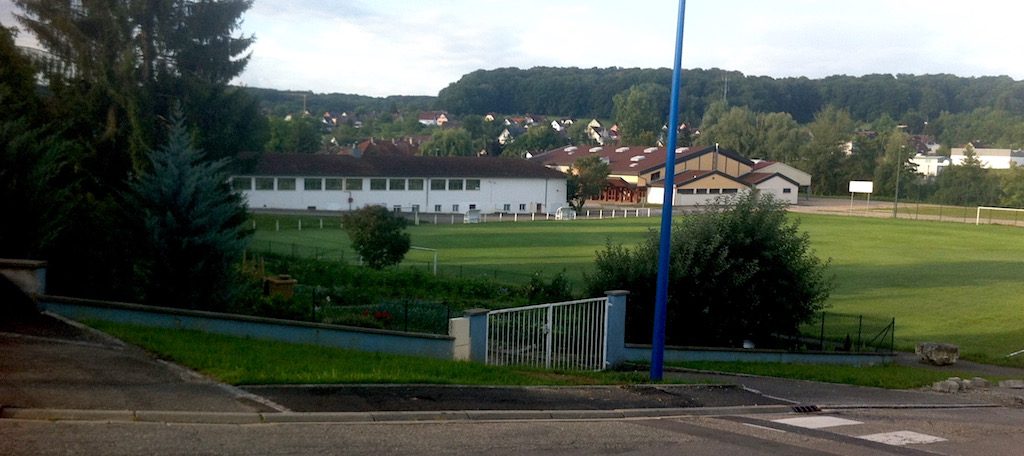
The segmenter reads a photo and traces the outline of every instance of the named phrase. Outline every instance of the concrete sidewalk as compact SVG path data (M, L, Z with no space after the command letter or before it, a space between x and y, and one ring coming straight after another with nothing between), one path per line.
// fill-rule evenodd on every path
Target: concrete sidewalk
M156 360L143 350L74 323L61 321L52 316L42 315L2 323L0 330L0 406L43 409L125 410L205 411L228 412L257 412L275 410L272 406L241 390L216 382L173 364Z

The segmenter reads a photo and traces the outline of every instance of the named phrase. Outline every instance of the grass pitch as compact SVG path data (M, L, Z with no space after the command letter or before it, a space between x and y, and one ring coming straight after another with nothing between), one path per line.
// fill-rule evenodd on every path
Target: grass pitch
M830 311L879 318L896 317L896 344L899 349L912 350L915 342L932 341L960 344L962 356L973 360L1024 367L1024 354L1006 359L1007 354L1024 349L1024 230L1016 227L823 215L793 214L810 237L817 256L831 259L836 286L830 300ZM452 274L487 274L521 280L532 273L553 274L562 271L576 284L581 284L584 274L593 268L594 255L608 242L633 245L659 226L660 219L643 217L594 220L483 223L470 225L423 225L410 227L413 245L437 250L440 271ZM336 219L326 221L322 230L316 218L305 216L303 231L298 231L296 217L259 216L255 243L291 244L346 252L348 260L355 257ZM429 268L431 252L411 252L408 263ZM281 230L277 232L274 220L280 220Z

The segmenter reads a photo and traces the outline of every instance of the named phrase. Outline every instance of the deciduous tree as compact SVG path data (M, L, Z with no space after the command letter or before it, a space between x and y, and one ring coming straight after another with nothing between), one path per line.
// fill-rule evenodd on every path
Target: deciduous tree
M615 118L620 128L620 139L623 145L651 145L655 143L667 118L669 102L669 91L665 86L652 83L647 83L634 86L628 90L613 96Z
M973 146L969 145L964 151L965 159L958 165L952 165L943 170L936 179L936 191L933 197L939 203L971 206L976 205L993 205L998 203L1000 190L998 178L985 168L975 154Z
M411 246L410 236L405 230L408 221L380 206L368 206L343 215L342 224L352 243L353 247L359 254L364 262L373 269L379 269L400 263Z
M422 144L420 148L421 155L426 156L471 156L475 154L474 143L471 137L467 131L461 128L448 128L444 129L438 129L433 132L430 139Z
M598 156L587 156L576 160L568 172L567 183L567 194L569 199L568 203L577 211L581 211L587 199L593 198L601 195L606 184L610 171L609 165Z

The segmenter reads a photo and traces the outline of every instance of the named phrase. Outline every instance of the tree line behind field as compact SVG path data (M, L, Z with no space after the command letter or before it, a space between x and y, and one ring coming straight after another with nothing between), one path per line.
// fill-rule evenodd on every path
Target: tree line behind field
M885 118L906 127L906 133L931 135L940 143L954 148L974 140L991 147L1018 148L1024 146L1024 83L1005 76L961 77L945 74L930 75L878 74L859 76L832 76L820 79L753 76L734 71L700 68L684 70L681 91L681 121L696 128L706 128L705 117L716 103L731 107L743 107L755 113L785 113L798 124L807 125L830 106L845 110L856 124L869 124ZM386 134L423 134L415 121L406 122L404 129L392 125L427 110L444 110L455 120L492 113L544 115L563 118L586 119L595 118L620 123L615 98L642 86L667 97L671 76L669 69L609 68L561 68L541 67L528 69L508 68L473 71L441 90L438 97L370 97L347 94L327 94L247 88L248 93L259 99L263 111L277 118L306 109L316 117L326 111L350 113L367 123L360 132L348 132L358 138ZM662 106L651 110L663 125L667 119L667 99Z
M884 115L908 126L911 132L923 131L924 122L934 123L943 113L961 114L983 109L1006 112L1016 116L1024 116L1024 83L1006 76L962 77L945 74L930 75L876 74L861 76L836 75L820 79L754 76L735 71L696 68L684 70L681 88L681 119L687 123L698 124L712 103L723 101L732 106L745 106L756 112L786 112L801 124L811 122L817 113L830 105L845 108L857 121L872 121ZM530 69L507 68L473 71L439 92L437 106L458 115L494 112L547 114L574 117L611 118L614 112L613 97L638 85L650 83L669 89L672 73L667 69L609 68L580 69L539 67Z

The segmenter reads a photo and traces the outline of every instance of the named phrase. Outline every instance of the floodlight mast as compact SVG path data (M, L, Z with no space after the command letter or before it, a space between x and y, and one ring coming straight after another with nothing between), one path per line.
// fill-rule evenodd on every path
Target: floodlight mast
M668 284L673 202L675 194L674 186L675 164L675 154L677 146L677 136L679 121L679 96L681 80L681 65L685 10L685 0L680 0L679 5L675 53L672 80L668 135L666 153L663 202L658 263L658 271L652 342L650 377L651 381L660 381L663 377L663 369L667 307Z

